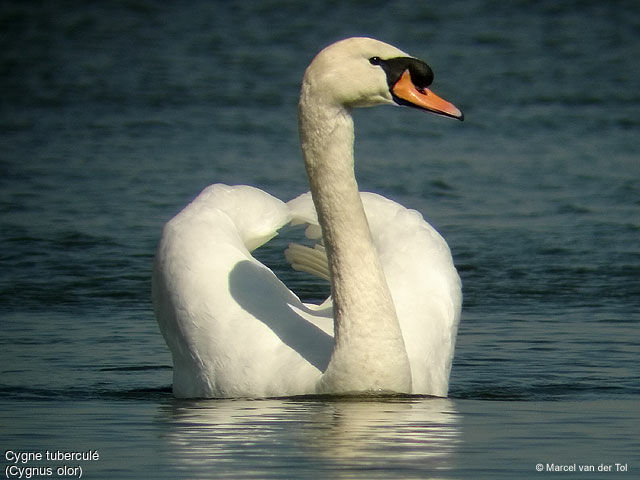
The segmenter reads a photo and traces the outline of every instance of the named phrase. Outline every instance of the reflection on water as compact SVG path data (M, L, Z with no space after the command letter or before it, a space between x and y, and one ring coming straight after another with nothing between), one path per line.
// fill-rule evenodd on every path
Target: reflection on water
M451 400L438 398L405 398L369 399L358 398L333 400L320 399L175 401L161 408L161 421L166 423L166 447L177 468L202 477L231 475L238 478L285 478L325 477L319 473L331 474L331 478L388 478L390 473L403 478L439 478L452 468L451 458L460 436L458 417Z

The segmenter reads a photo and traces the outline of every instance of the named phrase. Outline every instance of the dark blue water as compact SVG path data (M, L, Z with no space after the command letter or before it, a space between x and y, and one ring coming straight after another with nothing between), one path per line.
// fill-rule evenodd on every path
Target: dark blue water
M640 373L640 89L640 9L634 1L380 2L343 2L144 2L3 2L0 6L0 437L4 476L15 474L5 452L98 451L99 461L27 462L20 467L43 467L81 466L85 478L548 478L633 478L640 468ZM299 81L306 65L320 48L342 37L365 34L379 38L428 61L436 72L434 90L463 109L467 118L463 124L400 108L367 109L356 113L358 176L362 190L376 191L422 212L447 238L463 281L465 299L448 399L400 398L365 400L317 398L264 400L178 401L170 395L171 359L157 328L150 303L150 268L162 224L205 186L214 182L255 185L285 200L308 190L297 144L296 105ZM258 254L306 299L322 298L327 285L289 273L279 250L287 239L278 239ZM551 463L577 470L557 474L546 470ZM595 472L579 472L579 465L593 466Z

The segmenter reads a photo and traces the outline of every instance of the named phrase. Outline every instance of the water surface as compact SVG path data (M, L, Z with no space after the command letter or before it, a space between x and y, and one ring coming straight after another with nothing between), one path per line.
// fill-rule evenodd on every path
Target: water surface
M0 433L2 451L98 450L100 460L81 463L86 478L545 478L631 478L640 467L639 422L640 217L639 106L640 9L633 1L499 2L480 0L432 4L403 1L389 2L190 2L3 2L0 8L0 142ZM447 239L464 284L464 307L448 398L212 400L179 402L170 396L171 358L156 326L150 302L150 264L162 225L209 183L252 184L286 200L307 190L296 133L296 100L303 69L320 48L342 37L365 34L384 40L428 61L436 73L433 89L466 112L464 124L406 109L380 108L355 112L357 173L361 189L378 192L421 212ZM322 299L327 284L290 272L280 251L294 232L284 234L258 253L303 299ZM547 473L546 464L626 465L627 472Z

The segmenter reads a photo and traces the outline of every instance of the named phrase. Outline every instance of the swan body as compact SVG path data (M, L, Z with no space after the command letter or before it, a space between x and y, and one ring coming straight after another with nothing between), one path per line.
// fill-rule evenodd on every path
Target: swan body
M327 393L369 393L392 392L446 396L462 300L460 282L445 240L417 213L381 196L359 192L354 173L352 108L382 104L408 105L462 120L462 112L427 89L434 76L426 64L383 42L366 38L354 38L335 43L318 54L304 73L299 106L300 139L311 191L285 203L253 187L216 184L207 188L165 225L156 255L152 280L154 307L160 329L172 353L174 365L174 394L179 397L261 397ZM275 235L287 223L306 223L308 237L318 243L314 248L291 245L286 254L293 267L325 277L331 282L331 297L321 305L305 304L250 253Z

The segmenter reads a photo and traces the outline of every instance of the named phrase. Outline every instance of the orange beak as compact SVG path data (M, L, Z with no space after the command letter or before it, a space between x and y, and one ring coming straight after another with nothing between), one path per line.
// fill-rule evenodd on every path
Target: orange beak
M401 77L392 88L392 93L405 104L419 108L438 114L458 119L462 121L464 117L463 113L454 105L438 96L427 88L419 88L412 82L409 70L405 70Z

